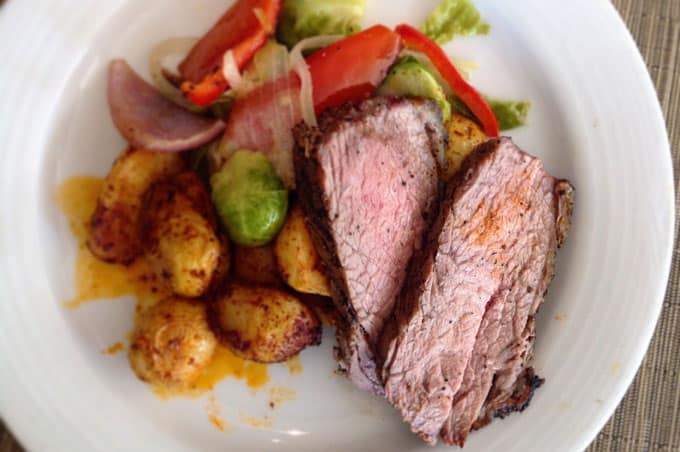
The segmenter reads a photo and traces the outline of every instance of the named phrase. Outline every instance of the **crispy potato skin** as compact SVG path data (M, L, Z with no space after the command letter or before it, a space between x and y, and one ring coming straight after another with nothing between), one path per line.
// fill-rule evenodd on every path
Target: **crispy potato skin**
M149 383L169 387L183 387L195 381L211 361L217 345L217 340L208 323L206 306L202 302L169 297L147 310L140 318L134 331L128 357L131 367L140 379Z
M273 286L277 286L281 284L281 280L275 258L273 245L270 244L258 247L244 247L236 245L234 249L234 265L235 275L239 280L247 283Z
M153 269L176 295L190 298L202 296L209 288L225 252L228 260L228 248L220 242L215 229L214 216L210 216L212 204L202 204L209 196L200 179L194 173L188 172L179 175L175 180L156 184L149 195L145 210L144 231L144 246L146 255Z
M274 252L278 268L282 278L289 286L299 292L326 296L330 296L330 290L328 281L323 271L323 265L312 241L309 231L305 222L304 213L299 205L295 205L290 211L287 219L274 244Z
M178 191L188 197L192 203L193 209L199 213L212 225L213 229L217 229L217 215L209 191L199 177L194 171L184 171L173 178L172 181Z
M234 353L248 360L265 363L282 362L296 355L308 345L316 345L320 344L321 324L316 315L304 304L295 297L281 290L263 287L254 287L232 284L226 288L222 294L215 299L212 306L212 320L220 340L232 349Z
M451 180L460 168L464 159L479 145L487 141L488 138L478 124L463 115L457 114L453 114L448 126L449 144L446 153L448 164L448 168L446 174L446 180Z
M128 149L116 160L105 180L104 188L98 199L96 208L89 223L90 237L87 244L93 254L104 261L115 263L128 263L142 252L141 235L141 212L146 191L157 181L171 177L183 170L184 164L180 155L176 153L160 153L143 150Z

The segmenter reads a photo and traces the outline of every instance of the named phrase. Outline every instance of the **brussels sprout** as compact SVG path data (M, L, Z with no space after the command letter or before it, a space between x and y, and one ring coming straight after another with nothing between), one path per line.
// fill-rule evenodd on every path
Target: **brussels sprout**
M232 155L221 170L211 177L212 197L219 215L231 239L236 243L243 246L261 246L271 241L284 223L288 204L288 194L269 160L262 153L246 150L239 150Z
M360 23L365 7L365 0L285 0L283 4L277 32L277 39L291 47L304 38L321 35L334 35L339 34L348 35L360 30Z
M443 122L448 122L451 116L451 106L446 97L444 90L435 77L423 63L411 56L407 56L402 58L394 65L377 91L378 95L399 96L413 96L429 98L435 100L441 109Z

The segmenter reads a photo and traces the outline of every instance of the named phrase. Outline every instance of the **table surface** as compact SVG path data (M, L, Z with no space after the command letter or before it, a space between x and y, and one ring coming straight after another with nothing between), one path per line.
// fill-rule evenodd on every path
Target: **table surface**
M633 383L624 399L610 420L589 448L587 452L614 451L680 451L680 254L676 245L672 266L671 275L662 313L652 343ZM680 150L680 0L612 0L630 29L645 59L658 93L667 123L672 148L674 168L679 168ZM0 452L19 452L23 450L0 421ZM676 196L676 206L678 206L678 177L677 172L675 176Z

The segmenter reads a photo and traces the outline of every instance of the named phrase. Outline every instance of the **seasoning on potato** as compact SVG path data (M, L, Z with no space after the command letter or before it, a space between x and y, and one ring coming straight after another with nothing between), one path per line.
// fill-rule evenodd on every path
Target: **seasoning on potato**
M115 161L105 181L103 191L98 197L97 206L90 220L90 237L87 243L89 249L99 259L109 262L125 264L130 262L142 252L141 233L141 213L145 194L154 182L174 176L184 169L184 165L181 155L174 153L162 153L143 150L128 149Z
M173 181L157 184L150 193L146 208L147 212L144 230L146 256L155 272L175 294L185 297L199 297L207 291L220 262L220 258L224 251L223 246L217 236L214 225L210 220L209 210L202 214L197 208L204 210L203 204L204 198L210 199L198 176L193 173L185 173L180 176L181 187Z
M288 205L288 194L270 161L262 153L246 150L239 150L234 153L222 168L211 177L212 197L220 218L232 240L242 246L259 246L269 243L278 232L284 222Z
M217 340L208 323L206 308L202 302L177 298L169 298L161 301L142 314L134 331L129 352L130 365L140 379L152 384L168 387L184 387L194 382L211 361L217 345Z
M319 320L312 310L291 294L274 288L254 287L233 284L226 288L223 294L217 297L212 306L215 324L220 338L237 355L249 360L264 363L282 362L296 355L307 346L320 344L321 325Z
M323 270L323 265L313 243L305 221L304 214L300 206L296 205L291 210L283 227L275 240L274 251L280 273L284 281L294 289L300 292L325 296L330 296L329 284Z
M248 283L275 286L280 285L281 281L274 254L274 249L271 243L260 247L252 247L234 246L234 272L236 276L240 281Z

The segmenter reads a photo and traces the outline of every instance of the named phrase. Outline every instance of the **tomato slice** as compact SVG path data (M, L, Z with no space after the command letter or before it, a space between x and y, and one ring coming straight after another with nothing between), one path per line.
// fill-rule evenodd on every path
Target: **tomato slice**
M497 119L486 101L460 74L440 46L412 26L403 24L396 27L396 31L401 38L405 47L422 52L428 57L437 70L449 85L451 89L466 105L480 122L486 134L490 137L497 137L500 133Z
M359 100L369 97L384 79L390 67L395 61L401 50L401 41L399 35L385 26L376 25L354 35L350 36L316 52L306 59L310 71L313 84L313 93L315 108L317 114L328 108L338 106L350 100Z
M200 106L208 105L218 98L228 87L228 83L224 78L222 71L223 54L232 49L236 63L240 70L265 43L268 37L274 32L282 0L238 0L220 19L202 39L195 45L187 56L179 65L180 74L185 81L182 85L182 91L194 103Z

